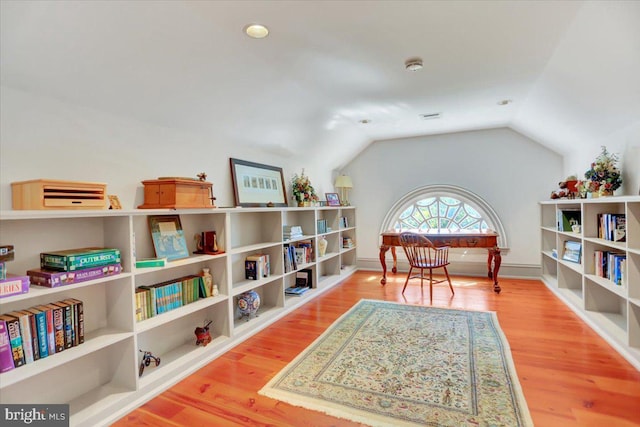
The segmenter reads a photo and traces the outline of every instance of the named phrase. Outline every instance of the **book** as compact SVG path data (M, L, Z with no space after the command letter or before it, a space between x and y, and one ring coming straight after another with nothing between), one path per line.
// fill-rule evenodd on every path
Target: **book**
M14 366L16 368L25 365L26 361L25 360L22 339L19 322L19 319L13 316L7 315L0 315L0 320L5 321L6 327L8 332Z
M49 356L49 350L47 333L46 312L39 309L35 307L32 307L24 311L32 313L36 328L35 327L34 347L37 344L39 355L41 359Z
M9 333L7 329L7 325L6 320L0 320L0 373L7 372L15 368L13 358Z
M161 267L165 267L168 261L166 257L161 257L159 258L144 258L136 260L136 268L144 268Z
M2 280L6 279L7 275L6 263L4 262L0 262L0 280Z
M61 308L62 312L62 318L64 345L64 349L67 349L73 347L73 322L74 324L73 315L73 310L71 305L62 301L58 301L58 302L51 303Z
M9 296L27 293L29 290L29 276L20 276L16 275L8 274L6 279L0 279L0 298L8 297Z
M54 344L56 353L63 351L65 348L65 328L64 309L56 304L50 303L52 304L46 304L45 306L50 308L52 313L53 324Z
M73 322L74 330L74 345L78 345L84 343L84 308L83 301L73 298L69 298L64 300L64 302L71 304L73 308L74 324Z
M83 248L46 252L40 253L40 267L45 270L66 271L72 271L112 264L121 264L120 249L110 248L87 247L89 248Z
M18 332L21 336L22 351L24 356L25 364L29 364L40 358L36 356L35 351L37 351L37 344L34 349L31 331L31 324L29 318L29 314L18 310L7 313L7 315L14 317L18 320Z
M312 270L310 269L303 269L297 272L296 273L296 287L303 287L312 288L313 284L312 283Z
M73 271L59 271L43 269L41 268L28 270L27 275L31 284L41 286L53 288L70 284L82 282L108 276L119 274L122 270L121 264L110 264Z
M290 295L301 295L310 289L307 287L301 287L297 286L295 287L290 287L285 289L285 294Z
M246 259L245 262L245 278L249 280L258 280L258 261Z
M51 306L47 305L38 305L34 307L40 310L45 314L47 343L48 349L48 354L51 355L56 352L55 343L55 335L53 315L53 310Z

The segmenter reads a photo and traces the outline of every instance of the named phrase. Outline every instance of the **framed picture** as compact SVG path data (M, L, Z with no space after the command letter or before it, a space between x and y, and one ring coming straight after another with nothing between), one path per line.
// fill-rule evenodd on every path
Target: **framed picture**
M339 197L338 193L325 193L326 200L327 202L327 206L341 206L340 198Z
M189 253L186 242L179 215L164 215L162 216L149 216L148 221L156 257L161 258L166 258L170 261L189 257Z
M581 253L582 245L580 242L570 241L565 241L564 244L563 258L561 259L568 261L576 263L581 263Z
M108 195L108 199L110 203L110 205L109 209L119 210L123 208L122 207L121 204L117 195Z
M234 191L235 205L245 207L276 206L284 207L288 206L286 194L285 183L282 168L231 158L230 159L231 172Z

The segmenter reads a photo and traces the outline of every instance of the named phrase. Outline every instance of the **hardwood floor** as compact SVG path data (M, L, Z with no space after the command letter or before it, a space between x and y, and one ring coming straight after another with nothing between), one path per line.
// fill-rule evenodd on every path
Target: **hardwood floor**
M451 297L447 285L435 285L433 306L492 311L496 311L502 328L509 342L519 379L534 422L536 426L606 426L617 427L640 426L640 373L583 322L539 281L501 279L502 293L496 296L489 280L482 278L453 277L455 296ZM121 419L114 426L324 426L356 426L360 424L331 417L320 413L299 408L258 395L257 391L342 314L361 298L395 301L411 304L430 305L428 287L421 293L418 281L411 281L403 297L401 293L405 274L389 275L386 287L379 285L380 272L360 271L336 287L291 313Z

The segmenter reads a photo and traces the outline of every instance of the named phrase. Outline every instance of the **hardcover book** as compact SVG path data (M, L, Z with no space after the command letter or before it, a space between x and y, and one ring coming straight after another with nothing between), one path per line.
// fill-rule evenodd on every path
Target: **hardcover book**
M25 364L33 363L37 358L35 352L37 348L34 351L31 330L31 326L28 313L25 313L21 311L13 311L6 314L17 319L18 321L18 332L21 336L22 351L24 356Z
M84 310L83 301L74 298L70 298L63 301L63 302L71 304L73 308L74 324L74 345L78 345L84 343L85 328L84 321Z
M295 287L290 287L285 289L285 293L289 295L301 295L310 289L307 287L301 287L297 286Z
M0 320L0 374L11 370L15 368L14 364L12 351L9 337L9 333L7 329L7 325L5 320Z
M167 264L167 259L168 258L165 257L161 258L147 258L137 259L136 262L136 268L144 268L161 267L165 267Z
M53 314L53 308L48 305L39 305L34 307L35 308L41 310L45 314L46 326L46 333L48 350L48 354L51 355L56 352L55 341L55 334Z
M51 308L52 313L54 338L55 352L62 352L65 348L65 327L64 312L63 308L57 305L53 304L47 304L46 306Z
M22 337L19 324L19 321L16 317L8 315L0 315L0 320L5 320L7 329L9 335L9 339L11 347L14 367L19 367L26 364L22 342Z
M110 264L108 265L100 266L74 271L60 271L41 269L43 268L28 270L27 274L32 285L50 287L52 288L86 281L119 274L122 270L121 264Z
M74 324L73 315L73 310L71 305L62 301L52 303L62 309L62 313L64 337L64 349L67 349L73 347L73 322Z
M121 262L120 249L106 248L88 247L90 248L83 248L40 253L40 267L43 269L59 271L72 271L112 264L118 264Z
M26 293L29 291L29 276L24 276L8 275L6 279L0 279L0 298L2 298L14 295Z
M48 349L47 326L46 323L46 313L38 308L33 307L25 310L33 314L33 318L35 321L36 330L34 342L37 342L38 350L40 358L48 357L49 354Z

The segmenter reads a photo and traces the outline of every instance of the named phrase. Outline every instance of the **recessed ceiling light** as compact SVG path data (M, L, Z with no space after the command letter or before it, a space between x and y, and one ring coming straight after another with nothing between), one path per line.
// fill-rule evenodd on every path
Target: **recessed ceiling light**
M359 120L359 123L362 124L367 124L371 123L371 120L367 119L363 119Z
M260 24L251 24L244 27L244 32L250 37L255 39L259 39L267 37L269 31L267 27Z
M498 105L503 106L507 105L512 103L513 101L509 99L505 99L498 102L497 103Z
M405 66L406 70L411 71L417 71L423 68L423 62L421 58L415 57L414 58L410 58L405 61Z

